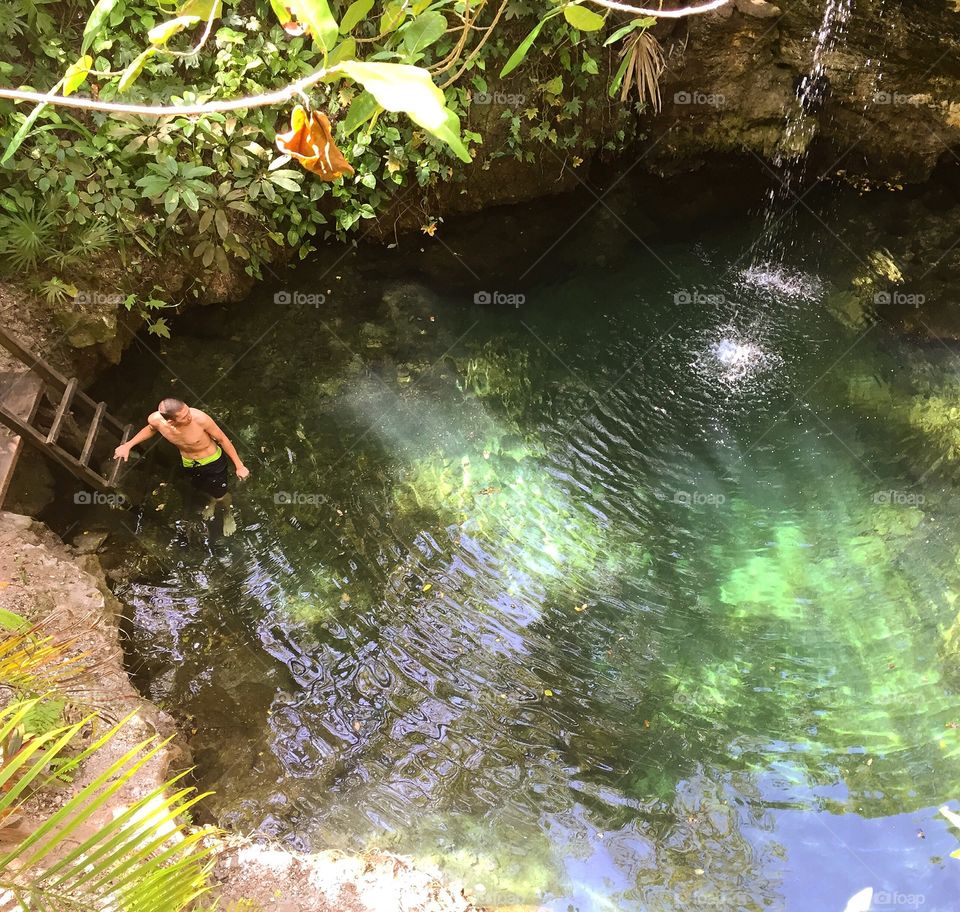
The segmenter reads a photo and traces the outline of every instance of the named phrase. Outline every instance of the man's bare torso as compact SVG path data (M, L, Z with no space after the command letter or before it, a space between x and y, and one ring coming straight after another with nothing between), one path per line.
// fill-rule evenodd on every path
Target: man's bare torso
M217 451L218 444L204 427L207 417L201 410L190 408L191 422L181 426L176 426L164 419L158 411L149 416L148 423L166 439L177 447L185 459L197 460L211 455Z

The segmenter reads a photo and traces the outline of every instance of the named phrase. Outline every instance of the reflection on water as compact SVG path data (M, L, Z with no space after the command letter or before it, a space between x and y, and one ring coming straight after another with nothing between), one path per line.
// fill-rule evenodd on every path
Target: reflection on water
M138 413L162 395L214 388L206 405L237 442L254 476L239 494L235 538L217 538L182 501L173 457L158 448L138 471L154 481L124 559L140 568L124 595L135 607L133 642L148 694L192 722L196 755L221 821L301 846L389 846L430 859L479 888L487 903L539 903L554 910L838 909L863 886L925 896L925 909L952 909L958 879L946 856L957 843L932 809L958 792L958 702L945 677L940 634L956 615L958 510L952 488L925 480L922 502L879 496L914 484L909 448L895 426L868 420L851 402L849 375L895 377L903 363L868 339L842 364L854 338L818 305L823 279L799 270L723 283L736 251L704 239L712 261L675 247L657 253L691 287L720 289L709 306L676 307L669 274L660 281L648 262L592 273L529 295L522 311L475 308L441 289L384 278L338 289L326 309L283 313L259 300L229 315L237 336L215 342L187 329L164 348L171 377L130 364L119 371Z

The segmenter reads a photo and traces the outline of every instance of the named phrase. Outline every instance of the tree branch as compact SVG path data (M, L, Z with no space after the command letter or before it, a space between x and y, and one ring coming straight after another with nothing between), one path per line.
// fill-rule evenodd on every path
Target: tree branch
M617 2L617 0L588 0L586 1L603 7L632 13L639 16L646 16L660 18L683 18L688 16L707 13L729 4L732 0L710 0L702 5L685 7L674 10L657 10L644 8L625 3Z
M300 94L329 74L329 70L324 67L279 90L258 95L196 104L170 105L143 105L109 102L76 96L65 96L12 89L0 88L0 98L25 101L118 114L149 116L193 116L281 104Z

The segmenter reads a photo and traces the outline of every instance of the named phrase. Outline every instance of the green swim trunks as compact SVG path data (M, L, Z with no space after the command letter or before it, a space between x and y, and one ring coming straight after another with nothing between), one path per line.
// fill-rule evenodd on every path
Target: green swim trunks
M227 493L228 482L227 467L227 459L219 446L215 453L197 460L192 460L182 457L182 463L185 471L190 475L193 485L203 493L211 497L219 499Z

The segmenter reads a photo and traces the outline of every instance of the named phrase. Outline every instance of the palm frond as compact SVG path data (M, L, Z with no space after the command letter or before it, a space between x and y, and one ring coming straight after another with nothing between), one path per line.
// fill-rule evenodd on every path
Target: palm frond
M184 772L128 807L103 827L96 817L169 741L152 737L138 743L87 784L18 845L0 857L0 889L30 910L121 910L125 912L178 912L207 891L207 876L212 865L211 848L202 844L209 831L186 832L177 819L205 796L188 787L165 793L185 776ZM92 716L34 738L0 766L0 817L19 812L28 797L55 777L51 769L85 726L94 721ZM37 701L15 701L0 712L0 742L26 719ZM130 720L127 716L66 765L73 768L111 742Z
M66 686L75 681L81 664L86 656L82 654L70 656L69 651L73 644L69 641L57 642L49 635L38 635L38 627L32 627L26 630L9 634L0 641L0 685L20 691L32 692L45 691Z
M661 110L662 104L659 81L666 65L662 47L657 39L649 31L645 30L635 34L625 42L621 52L622 62L617 74L617 79L621 79L620 101L624 101L628 99L631 88L635 88L638 99L643 102L648 102L653 111L657 113Z
M8 628L0 631L0 689L11 689L18 698L25 699L47 694L54 700L60 700L64 706L90 706L97 703L98 670L105 660L104 656L94 659L88 652L78 651L76 640L61 640L43 633L41 625L31 625L17 615L8 612L8 616L0 626ZM35 715L38 720L45 714L42 706Z

